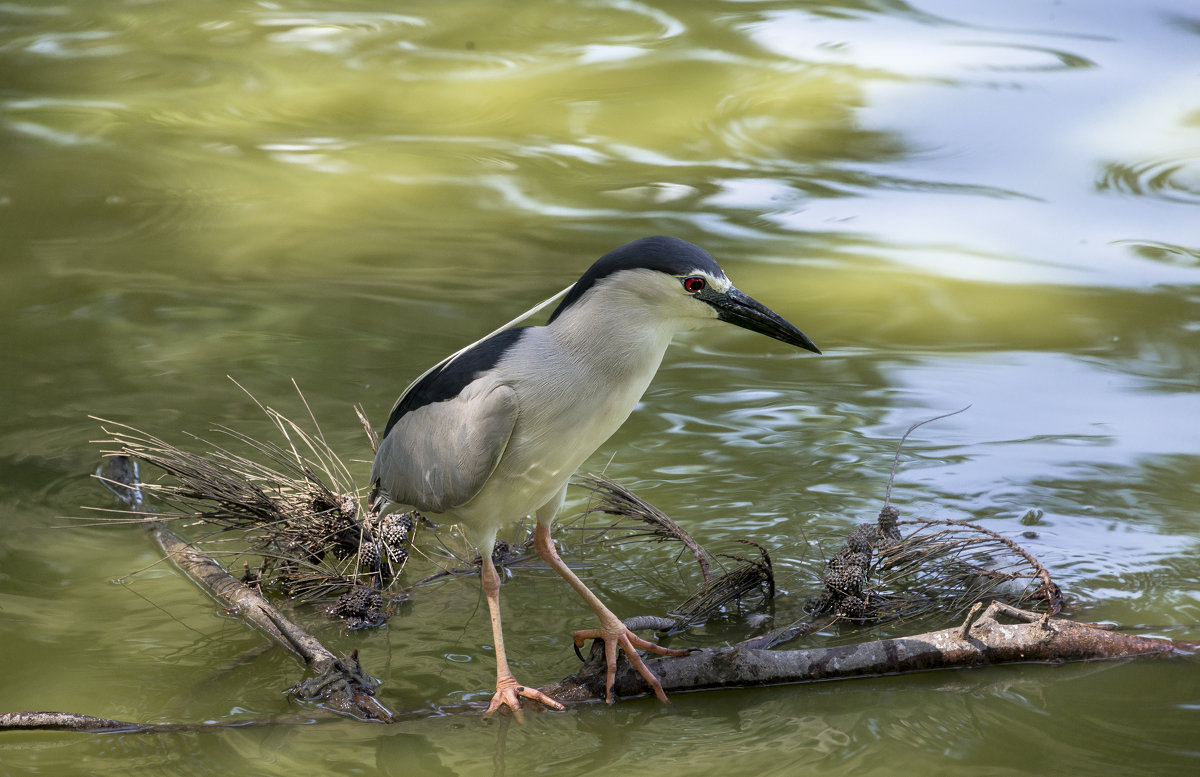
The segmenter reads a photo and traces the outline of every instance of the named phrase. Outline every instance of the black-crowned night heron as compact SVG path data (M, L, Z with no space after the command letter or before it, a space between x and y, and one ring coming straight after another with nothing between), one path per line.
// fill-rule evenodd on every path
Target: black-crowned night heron
M560 559L549 531L564 499L569 477L626 420L654 376L673 334L722 320L819 354L813 342L789 322L734 287L716 261L703 249L680 239L652 236L617 248L596 261L566 293L546 325L503 329L442 361L407 387L392 410L370 474L377 499L413 508L462 527L481 553L482 584L490 610L497 664L496 691L486 712L506 706L518 711L522 696L561 710L562 705L535 689L520 685L509 670L503 640L499 602L500 579L490 556L499 527L536 514L535 545L541 557L573 587L600 619L600 628L574 633L576 647L595 637L604 641L607 661L607 699L610 703L619 648L663 702L667 699L658 680L637 654L638 648L664 655L683 655L634 636Z

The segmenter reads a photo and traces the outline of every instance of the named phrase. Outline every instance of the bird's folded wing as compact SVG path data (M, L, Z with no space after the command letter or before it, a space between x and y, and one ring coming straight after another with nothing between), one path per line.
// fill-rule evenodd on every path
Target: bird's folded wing
M517 399L511 387L479 379L450 399L423 405L397 419L380 446L371 475L372 483L378 482L380 490L390 501L432 513L442 513L466 503L477 494L496 467L510 439L517 417Z

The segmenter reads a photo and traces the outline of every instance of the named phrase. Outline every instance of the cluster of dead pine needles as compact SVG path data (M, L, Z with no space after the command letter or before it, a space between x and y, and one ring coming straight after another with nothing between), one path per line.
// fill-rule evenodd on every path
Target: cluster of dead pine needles
M805 605L811 616L831 615L858 623L882 623L933 615L948 618L960 617L978 601L996 600L1023 609L1057 613L1061 607L1061 594L1046 569L1030 554L1010 539L975 523L938 520L897 520L898 512L891 505L883 510L879 524L864 524L850 533L844 546L830 559L822 579L823 590Z
M774 599L776 591L775 577L770 555L765 547L748 539L736 540L757 549L759 558L750 558L733 554L718 554L739 564L720 576L705 581L690 597L674 608L670 614L679 620L681 624L674 630L680 630L694 624L701 624L721 613L729 612L731 607L739 611L747 600L752 600L755 594L760 595L762 603L769 603Z
M711 581L710 555L678 524L657 508L640 498L627 488L609 478L593 475L585 475L576 479L576 484L592 492L594 498L585 511L585 515L604 514L616 517L616 521L598 531L594 538L604 537L612 541L621 536L625 539L642 539L661 542L677 541L683 544L695 557L705 583Z
M315 602L348 595L363 599L359 586L382 588L399 574L406 560L413 521L406 513L375 517L366 512L363 496L347 466L327 442L306 401L311 431L247 394L271 421L283 442L265 442L223 425L213 429L225 442L188 434L201 452L190 451L126 424L99 419L106 436L103 454L110 459L126 458L158 468L167 478L140 484L141 495L155 505L146 511L108 511L107 521L171 521L199 529L194 541L213 545L220 543L233 550L212 555L242 560L247 579L295 598ZM106 477L102 468L97 476L112 489L122 488L114 479Z
M977 601L997 600L1022 609L1058 614L1062 604L1061 592L1041 563L1014 541L975 523L938 520L910 520L900 524L911 528L901 540L880 549L875 560L874 613L876 618L895 618L929 614L931 605L940 613L956 616L969 610Z
M975 523L899 519L899 511L887 504L875 523L861 524L846 535L844 544L828 558L815 590L809 584L803 618L778 631L767 643L773 645L837 621L857 626L889 624L934 616L940 619L959 618L977 602L995 600L1014 607L1054 614L1061 608L1061 593L1043 565L1016 542ZM672 633L721 616L745 613L747 606L769 604L775 596L776 579L769 552L755 541L739 540L758 549L757 559L728 554L711 555L666 515L621 485L603 478L589 477L585 485L599 497L592 510L619 518L605 530L625 526L629 536L655 540L678 539L707 563L701 566L706 570L719 557L738 562L721 575L709 574L696 591L669 613L677 621Z

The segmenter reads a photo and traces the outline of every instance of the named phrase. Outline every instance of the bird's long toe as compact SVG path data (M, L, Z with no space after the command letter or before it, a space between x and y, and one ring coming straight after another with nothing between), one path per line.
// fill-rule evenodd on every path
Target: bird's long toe
M678 657L687 655L691 651L666 648L638 637L621 624L619 628L613 629L600 628L575 632L573 636L577 650L590 639L600 639L605 647L606 669L606 703L610 704L614 703L614 687L618 652L623 651L630 663L651 689L659 700L666 704L670 703L656 675L651 671L637 652L640 649L666 656Z
M553 709L560 710L566 709L562 704L537 689L521 685L511 675L505 678L498 678L496 691L484 715L489 717L502 707L508 707L519 720L522 714L520 701L522 697L536 701Z

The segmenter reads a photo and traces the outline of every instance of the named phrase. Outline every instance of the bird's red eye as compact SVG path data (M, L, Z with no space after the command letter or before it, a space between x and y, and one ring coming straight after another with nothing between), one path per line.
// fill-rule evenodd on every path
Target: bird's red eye
M685 278L682 282L683 286L687 292L695 294L703 290L706 286L706 281L703 277L697 276L692 276Z

